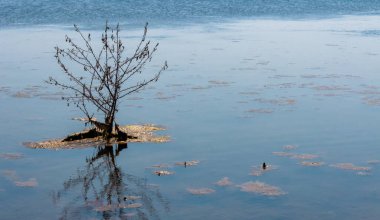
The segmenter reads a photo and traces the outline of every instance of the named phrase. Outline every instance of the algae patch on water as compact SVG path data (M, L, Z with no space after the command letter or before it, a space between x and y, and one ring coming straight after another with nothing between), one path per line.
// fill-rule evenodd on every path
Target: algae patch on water
M162 131L166 128L150 124L145 124L143 125L132 125L120 126L120 130L128 134L128 136L132 136L134 138L130 138L126 141L117 141L116 139L112 139L107 142L101 137L87 138L78 140L70 141L64 141L64 138L59 139L55 139L38 142L28 142L22 143L26 146L31 148L48 149L68 149L83 148L87 147L103 145L108 144L124 144L138 142L148 143L146 142L155 143L161 143L170 141L170 136L163 136L157 135L153 132ZM86 134L89 130L87 129L83 131L70 136L79 136L82 134Z

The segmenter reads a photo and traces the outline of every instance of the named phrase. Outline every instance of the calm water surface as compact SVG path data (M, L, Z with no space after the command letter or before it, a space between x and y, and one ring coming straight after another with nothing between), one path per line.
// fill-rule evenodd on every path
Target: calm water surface
M350 16L316 20L308 19L300 20L240 19L235 21L167 27L158 25L150 30L151 40L160 42L159 52L146 71L155 71L164 60L168 60L170 68L155 85L123 102L118 118L121 124L140 123L152 123L165 126L167 130L160 133L172 136L172 142L160 144L129 144L126 149L121 146L112 148L96 147L77 150L37 150L24 147L23 142L59 138L82 129L84 125L70 119L81 115L75 108L67 108L64 102L57 100L56 90L42 83L48 76L60 74L53 57L53 46L63 45L65 33L74 36L73 30L60 26L21 28L4 28L0 30L0 165L0 219L317 219L378 219L380 199L380 166L367 161L380 160L380 76L379 72L380 36L380 16ZM250 181L259 181L279 188L284 194L277 196L269 196L243 191L237 186ZM167 163L175 174L170 176L157 176L152 174L152 165ZM141 33L141 29L123 30L123 37L132 47ZM343 170L331 166L338 163L351 163L357 166L372 168L368 171ZM278 156L272 152L285 152L296 154L311 154L318 157L307 160ZM249 174L264 161L276 168L259 176ZM194 195L188 192L188 188L210 188L216 192L206 195ZM119 208L107 211L107 204L125 204L140 203L140 208ZM200 160L199 166L187 167L173 166L177 161ZM214 184L224 177L228 177L233 185L222 187ZM302 166L303 161L324 162L320 167ZM23 156L18 159L3 158L5 153L17 153ZM124 202L123 196L140 196L137 200ZM9 7L14 6L19 1L1 1ZM297 149L283 150L285 145L295 145ZM2 22L8 23L13 17L6 15ZM93 29L93 37L101 32ZM26 183L32 186L21 186Z

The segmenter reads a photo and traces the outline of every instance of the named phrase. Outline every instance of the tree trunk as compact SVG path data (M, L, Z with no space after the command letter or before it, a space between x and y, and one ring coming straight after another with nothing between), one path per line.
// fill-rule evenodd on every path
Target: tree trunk
M109 140L112 136L113 127L114 121L114 116L113 113L111 117L111 115L106 117L105 119L105 123L107 127L106 128L103 132L104 132L104 136L106 140Z

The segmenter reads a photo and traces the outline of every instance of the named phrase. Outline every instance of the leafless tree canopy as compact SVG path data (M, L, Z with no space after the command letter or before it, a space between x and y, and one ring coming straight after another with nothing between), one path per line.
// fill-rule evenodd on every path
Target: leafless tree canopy
M158 43L152 46L150 41L146 39L148 23L145 26L143 34L133 53L128 55L120 36L120 28L118 24L114 29L107 24L101 38L101 46L99 50L93 49L95 48L90 34L86 35L74 24L75 30L80 36L82 43L78 44L71 38L66 36L65 40L69 47L64 49L55 46L56 52L55 57L59 65L69 80L68 83L59 81L52 77L49 78L48 83L69 91L69 95L61 98L67 101L68 105L73 104L83 112L90 122L103 132L104 137L109 138L112 133L115 122L115 114L119 111L119 101L126 96L140 91L149 84L158 80L162 72L168 67L166 61L156 74L147 79L141 77L145 64L149 63L157 49ZM104 122L99 122L94 120L94 112L90 111L95 107L96 111L104 114ZM74 64L78 65L84 70L78 71L73 71L72 66Z

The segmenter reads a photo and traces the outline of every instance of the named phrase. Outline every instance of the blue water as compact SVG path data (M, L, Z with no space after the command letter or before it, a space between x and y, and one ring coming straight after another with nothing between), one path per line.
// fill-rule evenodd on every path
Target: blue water
M380 162L380 80L379 67L380 45L379 1L168 1L30 1L0 1L0 219L248 219L287 219L292 220L315 219L364 219L377 220L380 215L380 165L367 162L373 160ZM22 143L26 141L37 141L63 137L69 133L81 130L84 125L70 118L83 116L79 110L65 105L55 94L56 90L43 82L50 76L63 77L54 59L54 45L64 46L65 33L75 38L74 30L66 27L77 23L96 40L101 36L98 27L103 25L105 19L124 24L122 38L129 51L141 35L141 26L146 20L153 24L148 33L150 40L161 43L156 55L143 74L154 72L166 59L170 67L152 87L122 102L117 117L120 124L152 123L164 126L168 129L160 133L172 136L172 142L157 144L129 144L127 148L112 148L94 147L72 150L28 149ZM241 191L239 185L250 181L259 181L280 188L286 195L268 196ZM285 144L299 147L291 152L318 155L311 161L324 162L320 167L302 167L302 160L277 156L272 153L282 151ZM337 163L348 163L372 168L362 176L353 170L344 170L331 167ZM157 176L151 173L155 164L168 164L175 174L168 176ZM263 161L278 168L261 176L250 175L254 166L260 166ZM141 196L137 201L143 206L137 208L121 208L115 205L124 204L123 196ZM192 195L187 189L205 187L216 191L208 195ZM199 166L179 167L173 163L186 160L200 160ZM230 186L222 187L214 183L226 176L234 183ZM34 178L37 184L29 187L17 185L18 181L26 181ZM95 210L108 202L116 206L110 211ZM9 159L2 157L7 153L21 154L20 159ZM19 92L26 92L31 97L23 98L14 96Z
M44 25L59 24L72 25L73 23L90 25L94 26L103 25L105 20L127 24L142 24L146 21L161 24L179 24L182 22L193 22L216 21L234 18L262 17L289 18L321 17L360 14L379 14L380 10L380 0L363 0L359 1L355 0L171 0L167 1L155 0L142 0L138 1L130 0L112 0L108 1L96 0L77 1L73 0L38 0L34 1L18 0L0 0L0 26L27 25Z

